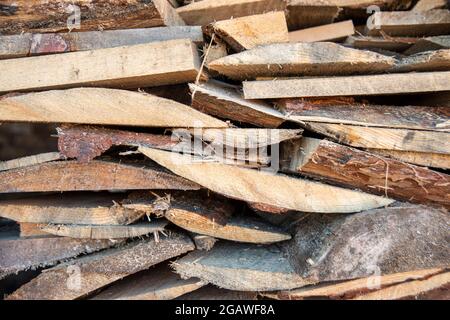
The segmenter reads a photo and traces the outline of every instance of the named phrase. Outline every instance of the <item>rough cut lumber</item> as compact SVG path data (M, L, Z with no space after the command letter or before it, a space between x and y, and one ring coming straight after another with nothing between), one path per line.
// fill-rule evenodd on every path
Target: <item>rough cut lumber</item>
M4 171L13 169L26 167L52 161L59 160L61 159L61 154L57 152L51 152L20 158L7 161L0 161L0 171Z
M276 43L289 42L288 31L284 11L280 11L278 12L274 12L237 18L215 22L206 28L210 34L214 33L231 47L234 51L238 52L254 48L258 46Z
M228 126L225 122L220 121L177 102L144 93L122 90L99 88L77 88L65 90L57 90L0 98L0 121L27 122L41 122L95 124L129 126L158 127L201 127L224 128Z
M351 125L330 124L324 123L315 123L309 122L308 126L313 131L317 132L341 143L347 144L355 147L381 149L406 151L427 152L443 154L450 154L450 132L423 131L402 129L395 129L357 126Z
M84 253L89 253L110 247L118 243L117 241L103 240L75 239L60 237L27 238L23 239L16 236L6 237L1 236L0 241L0 279L7 275L17 273L21 271L54 265L58 262L74 257Z
M331 284L320 284L316 286L307 287L294 290L278 292L279 293L265 293L264 296L277 299L295 300L299 300L307 298L315 298L324 297L337 299L338 298L346 298L378 288L413 280L421 280L437 274L443 271L443 269L430 269L428 270L423 270L413 271L377 277L376 276L348 281Z
M162 263L153 268L138 273L125 278L91 298L93 300L171 300L196 290L204 286L204 282L195 278L184 280L174 273L166 263Z
M441 274L435 275L427 279L416 280L399 284L392 286L373 292L372 292L356 297L355 300L392 300L403 299L409 297L413 298L419 295L445 286L450 283L450 272L446 272Z
M71 30L72 27L83 31L92 30L143 28L170 25L183 25L184 23L170 4L165 0L153 0L149 1L129 0L125 2L117 0L103 0L99 1L89 0L4 0L1 5L3 14L0 19L0 28L3 34L19 34L23 32L57 32ZM76 27L75 19L70 19L78 12L72 7L77 5L80 16L80 25ZM68 22L72 22L73 27Z
M145 211L129 209L123 206L130 202L123 200L124 196L105 193L97 193L93 194L81 193L58 194L6 200L0 201L0 216L6 218L22 223L59 224L102 225L127 225L139 219L145 215Z
M369 51L364 51L345 47L334 43L319 42L315 43L284 43L268 45L249 50L219 59L210 63L208 68L235 80L255 79L259 77L306 76L341 75L376 73L384 72L392 68L395 64L396 60L393 58Z
M394 67L393 72L407 72L442 71L446 71L450 70L450 49L443 49L441 50L433 51L429 51L417 54L401 59L399 63Z
M383 50L395 52L402 52L411 47L416 43L422 40L416 38L396 37L375 37L363 36L357 35L359 36L351 36L347 38L344 44L354 48L360 49L377 50Z
M226 129L195 129L190 131L194 134L193 135L213 145L222 145L236 148L247 149L266 147L271 145L278 144L281 142L299 137L303 131L302 129L254 129L228 128Z
M191 237L193 240L195 244L197 250L204 250L208 251L212 249L215 244L215 243L219 240L213 237L199 234L191 233Z
M189 39L197 44L203 42L203 36L201 27L191 26L177 26L175 27L168 27L137 29L77 32L64 33L34 34L28 33L16 35L0 36L0 59L6 59L46 54L83 51L126 46L179 39Z
M435 9L439 9L443 8L447 5L447 1L445 0L419 0L417 4L413 7L412 11L421 11L421 12Z
M163 231L168 222L164 220L157 220L150 222L144 222L122 226L114 225L108 226L104 225L100 226L92 225L64 224L66 225L58 224L54 224L40 225L40 229L45 232L53 235L73 238L90 239L115 239L139 237L152 233Z
M417 106L401 106L377 105L365 103L360 103L351 98L332 98L328 99L283 99L275 102L277 109L281 110L290 120L297 120L303 122L317 122L341 124L346 124L379 127L428 130L437 131L450 131L450 112L449 108L443 107Z
M436 153L405 151L392 150L374 149L368 149L369 152L389 157L405 162L427 167L446 169L450 169L450 155L446 154L440 154Z
M195 44L187 39L174 40L129 46L70 53L4 60L0 60L0 92L38 90L84 86L96 86L130 88L148 87L189 82L196 79L200 66L200 59Z
M102 161L93 161L89 163L81 163L74 161L60 161L42 164L29 167L0 172L0 193L22 192L73 191L120 190L153 189L170 189L193 190L198 189L197 185L184 179L163 171L159 169L137 164L129 165L121 163Z
M176 272L180 274L182 278L195 277L224 289L243 291L263 291L286 290L297 288L314 283L299 277L284 256L280 248L274 245L270 246L257 246L244 244L222 243L218 243L211 251L195 251L180 259L172 264Z
M258 296L258 293L254 292L235 291L217 288L216 286L208 285L204 287L182 296L175 300L218 300L223 301L232 300L236 301L237 300L257 300Z
M67 158L74 158L81 162L88 162L96 157L101 155L113 146L125 146L142 145L150 147L160 148L166 150L171 150L177 146L180 142L167 135L160 135L117 130L96 127L84 126L75 126L67 125L57 128L58 136L58 148L61 154Z
M188 84L192 93L192 107L202 112L216 116L223 119L229 119L235 121L247 123L262 127L271 128L276 128L282 124L285 120L283 114L272 108L270 104L260 101L245 100L241 95L237 88L217 81L211 81L202 85Z
M392 207L367 211L351 215L309 215L300 221L296 227L296 234L293 241L286 243L286 251L289 261L300 276L320 282L346 280L374 276L380 276L418 270L441 268L447 268L450 256L450 250L446 245L448 237L448 226L450 222L450 217L446 210L438 210L421 206L410 206L406 205L402 207Z
M289 33L289 42L311 42L328 41L332 41L339 40L351 36L355 33L354 25L352 20L344 21L315 27L293 31Z
M61 264L42 273L7 297L8 300L64 300L80 298L113 282L135 273L146 269L161 262L182 254L194 249L194 245L186 235L173 233L168 237L163 237L157 242L151 238L133 242L122 247L90 255ZM76 273L81 276L79 286L76 284ZM75 274L71 274L68 270L75 270Z
M279 175L215 163L195 163L191 157L164 151L142 147L138 149L151 159L177 174L201 185L213 191L231 198L242 200L253 203L261 203L288 209L307 212L335 212L350 213L388 205L393 201L389 199L380 197L300 179Z
M258 243L260 244L273 243L291 239L290 235L271 225L256 219L248 217L238 216L230 218L224 226L219 225L208 217L208 212L202 211L202 205L197 203L194 210L187 208L171 208L166 212L165 217L174 224L186 230L204 235L208 235L217 238L246 243Z
M318 97L382 95L450 91L450 72L425 72L423 73L397 74L373 75L341 77L331 77L281 80L251 81L243 82L244 95L245 99L268 99L283 98L306 97Z
M286 162L290 162L286 169L291 172L301 173L314 178L318 178L352 188L356 188L371 193L388 196L392 198L411 202L444 207L450 210L450 176L446 174L373 154L325 140L310 138L303 138L299 141L289 142L289 146L285 152Z
M22 238L37 237L50 236L50 234L40 229L41 225L42 224L28 223L20 223L20 237Z
M421 38L412 46L407 50L404 53L408 55L415 54L420 52L436 50L445 49L449 49L450 47L450 36L435 36L433 37Z
M450 29L450 11L445 9L438 9L436 10L432 10L420 12L421 11L381 12L376 12L373 16L376 23L373 29L366 29L368 35L378 35L382 33L392 36L428 36L443 35L447 34Z
M285 5L283 0L201 0L203 1L193 2L188 5L177 8L177 12L187 25L206 25L212 22L259 14L272 11L284 10Z

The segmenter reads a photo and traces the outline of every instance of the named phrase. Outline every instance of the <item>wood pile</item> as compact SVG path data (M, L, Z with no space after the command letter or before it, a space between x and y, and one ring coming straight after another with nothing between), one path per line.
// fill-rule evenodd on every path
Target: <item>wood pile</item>
M0 267L0 291L5 299L112 299L116 300L213 299L449 299L450 277L449 215L450 201L450 10L445 0L231 0L171 1L0 0Z

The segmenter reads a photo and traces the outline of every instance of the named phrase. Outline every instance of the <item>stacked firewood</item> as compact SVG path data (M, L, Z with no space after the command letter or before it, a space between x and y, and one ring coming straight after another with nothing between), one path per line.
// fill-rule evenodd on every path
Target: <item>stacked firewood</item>
M263 0L140 1L22 0L0 0L0 231L0 292L8 299L303 299L315 298L344 299L449 299L450 278L449 215L450 201L450 13L446 0L361 0L357 1Z

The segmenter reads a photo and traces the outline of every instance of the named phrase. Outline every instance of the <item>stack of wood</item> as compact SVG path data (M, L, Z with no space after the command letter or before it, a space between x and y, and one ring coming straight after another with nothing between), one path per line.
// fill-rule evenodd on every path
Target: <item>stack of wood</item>
M0 120L3 137L29 125L43 125L42 131L28 130L28 139L4 139L0 172L0 288L6 299L305 299L313 298L362 299L450 298L450 254L448 233L450 220L450 13L446 0L325 0L230 0L172 1L0 0ZM57 138L57 149L34 155L33 146L51 146ZM81 21L74 29L68 21L78 12ZM16 147L22 156L13 159Z

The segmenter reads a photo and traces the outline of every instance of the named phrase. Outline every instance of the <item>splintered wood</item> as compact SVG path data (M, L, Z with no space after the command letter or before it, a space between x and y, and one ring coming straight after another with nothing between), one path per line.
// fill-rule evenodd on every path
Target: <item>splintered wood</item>
M8 0L0 1L0 300L257 300L266 298L288 300L319 299L351 300L450 299L450 255L448 235L450 216L450 10L446 0Z

